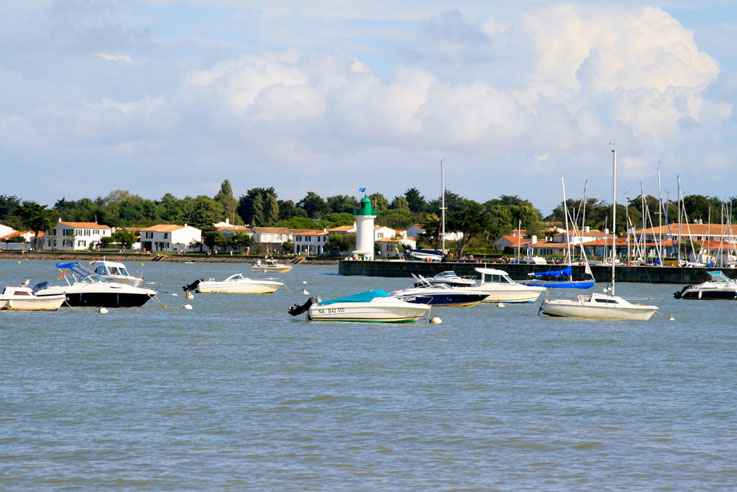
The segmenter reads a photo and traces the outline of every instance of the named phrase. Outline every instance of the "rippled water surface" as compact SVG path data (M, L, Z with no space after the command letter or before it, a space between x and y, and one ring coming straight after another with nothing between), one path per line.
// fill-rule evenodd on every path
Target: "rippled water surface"
M152 301L142 308L117 309L101 315L94 309L66 309L50 313L0 312L0 490L211 490L215 489L328 490L593 490L734 490L737 479L737 302L677 301L670 296L680 285L618 284L618 295L653 298L666 314L647 322L574 321L537 316L538 304L433 309L444 323L390 324L317 323L289 317L287 307L305 301L304 289L325 299L375 288L394 289L409 285L408 279L337 276L337 266L296 266L290 274L278 274L288 286L272 295L200 295L186 302L180 287L200 277L222 278L248 269L247 265L128 263L130 269L143 271L167 309ZM56 279L54 262L1 260L0 285Z

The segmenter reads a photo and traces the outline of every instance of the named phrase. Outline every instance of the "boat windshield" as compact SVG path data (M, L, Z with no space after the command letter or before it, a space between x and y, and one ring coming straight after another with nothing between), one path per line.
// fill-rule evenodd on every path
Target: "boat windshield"
M721 271L708 271L710 272L706 272L710 275L712 283L713 282L722 283L731 283L734 281Z
M501 275L484 273L483 276L483 283L514 283L511 278L506 275Z

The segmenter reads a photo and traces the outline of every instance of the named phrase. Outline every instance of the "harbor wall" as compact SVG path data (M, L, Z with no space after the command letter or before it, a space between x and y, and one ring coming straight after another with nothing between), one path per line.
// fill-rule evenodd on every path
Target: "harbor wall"
M529 273L560 269L566 265L543 265L499 263L445 262L397 261L358 261L344 260L339 262L339 274L344 275L353 275L391 277L411 277L412 273L428 278L443 271L452 270L461 276L478 276L474 269L478 267L494 268L504 270L515 280L527 280ZM737 269L724 268L718 269L696 268L685 268L670 266L616 266L616 282L664 283L669 284L691 284L700 283L708 279L707 270L721 270L731 278L737 278ZM611 266L590 266L597 282L605 283L611 281ZM584 276L584 266L573 266L574 278Z

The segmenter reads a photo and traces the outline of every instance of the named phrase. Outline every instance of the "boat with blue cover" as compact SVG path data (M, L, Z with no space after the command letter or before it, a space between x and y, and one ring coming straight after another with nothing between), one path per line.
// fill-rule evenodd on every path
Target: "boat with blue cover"
M530 286L537 286L549 288L568 288L587 289L592 287L597 283L593 277L582 279L573 279L572 265L570 265L560 270L551 270L543 272L537 272L527 274L532 278L525 283Z
M296 305L288 310L291 315L296 316L306 311L308 319L324 321L382 322L389 322L393 323L412 322L429 313L431 307L426 304L415 304L406 302L391 296L385 290L379 289L339 298L323 301L318 298L311 298L302 306Z

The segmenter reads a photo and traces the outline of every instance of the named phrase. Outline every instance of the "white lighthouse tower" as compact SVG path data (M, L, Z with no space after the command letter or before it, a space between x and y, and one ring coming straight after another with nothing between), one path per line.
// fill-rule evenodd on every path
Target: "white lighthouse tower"
M374 256L374 220L377 216L377 211L372 205L371 200L365 196L359 203L359 208L354 209L354 215L356 219L356 227L357 231L356 244L356 249L352 256L368 260L373 260Z

